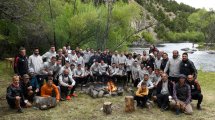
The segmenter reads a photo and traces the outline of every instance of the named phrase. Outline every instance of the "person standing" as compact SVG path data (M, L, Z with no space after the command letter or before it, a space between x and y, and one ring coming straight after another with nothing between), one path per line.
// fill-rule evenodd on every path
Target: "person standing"
M56 54L55 47L54 45L51 45L50 50L44 54L43 53L42 57L44 61L48 61L49 62L52 57L55 56L56 58Z
M179 57L179 52L176 50L174 50L173 53L173 58L168 61L164 70L164 71L166 74L168 70L169 72L169 79L174 82L176 82L174 83L178 82L178 77L180 74L180 67L181 59Z
M169 61L168 54L167 53L163 53L163 57L162 55L163 60L162 58L160 69L164 71L165 68L168 61ZM168 71L167 72L168 74Z
M14 63L14 72L18 75L23 76L23 75L28 73L28 60L26 54L26 49L22 47L21 47L19 51L19 55L16 56L14 60L15 60Z
M132 67L134 60L132 57L132 54L130 53L129 52L128 57L125 62L125 64L127 75L127 83L131 82L130 81L130 79L132 79L132 74L131 70L132 72ZM134 81L132 81L132 82L133 82Z
M179 67L180 67L180 74L183 74L187 76L189 75L193 75L195 79L196 77L197 79L197 72L196 68L194 64L191 60L188 59L188 54L187 53L183 53L182 56L182 60Z
M34 70L32 71L38 75L40 75L41 70L43 66L43 63L42 56L40 56L39 52L39 48L34 48L34 53L29 57L28 62L29 70L32 69Z

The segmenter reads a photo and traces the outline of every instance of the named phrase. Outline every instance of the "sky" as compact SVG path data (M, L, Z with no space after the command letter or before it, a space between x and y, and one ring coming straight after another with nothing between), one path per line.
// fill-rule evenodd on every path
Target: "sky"
M182 3L181 2L185 4L189 5L196 8L204 8L208 10L211 8L213 8L214 11L215 9L215 0L174 0L178 2L178 3Z

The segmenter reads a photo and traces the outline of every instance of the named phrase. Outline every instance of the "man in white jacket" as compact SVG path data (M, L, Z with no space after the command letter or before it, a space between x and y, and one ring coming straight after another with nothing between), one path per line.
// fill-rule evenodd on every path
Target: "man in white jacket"
M132 74L131 70L134 60L132 57L132 56L131 52L129 55L128 53L128 57L125 62L126 69L127 75L127 83L131 82L130 81L131 78L132 80Z
M50 58L51 60L52 56L56 56L55 46L53 45L51 45L50 50L44 54L42 56L43 59L46 59L47 62L50 62Z
M61 97L67 96L66 97L66 99L69 100L71 99L71 96L76 96L78 95L74 94L75 88L75 84L76 84L75 80L71 77L69 75L69 70L67 69L65 69L62 75L59 76L59 80L61 92Z
M112 56L111 60L111 64L114 63L117 65L118 65L119 61L119 56L117 51L116 50Z
M34 70L34 74L35 73L38 75L40 75L40 72L43 66L43 62L42 58L39 54L39 48L34 48L34 53L30 56L28 60L29 68L29 69L33 69Z

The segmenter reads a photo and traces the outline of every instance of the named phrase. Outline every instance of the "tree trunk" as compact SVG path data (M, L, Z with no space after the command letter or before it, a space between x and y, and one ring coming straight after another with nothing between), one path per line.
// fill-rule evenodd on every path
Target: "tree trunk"
M111 114L112 112L112 108L111 107L112 103L110 102L105 102L103 105L103 112L107 114Z
M134 102L134 97L132 96L126 96L125 99L125 112L131 112L135 111Z

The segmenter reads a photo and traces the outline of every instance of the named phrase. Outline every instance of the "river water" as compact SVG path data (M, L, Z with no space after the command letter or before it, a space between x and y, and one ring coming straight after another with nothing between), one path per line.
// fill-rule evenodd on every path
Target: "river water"
M188 58L193 61L195 65L198 70L208 71L215 72L215 54L208 54L207 51L202 51L198 50L192 54L188 54ZM174 50L178 50L180 55L185 51L181 51L182 48L192 48L192 43L165 43L160 45L165 45L162 47L156 47L160 50L162 50L166 52L166 54L167 52L170 59L172 56L172 51ZM137 54L142 54L143 49L144 50L148 51L150 49L148 48L131 48L129 49L133 52L139 53ZM196 47L199 46L195 44L194 46Z

